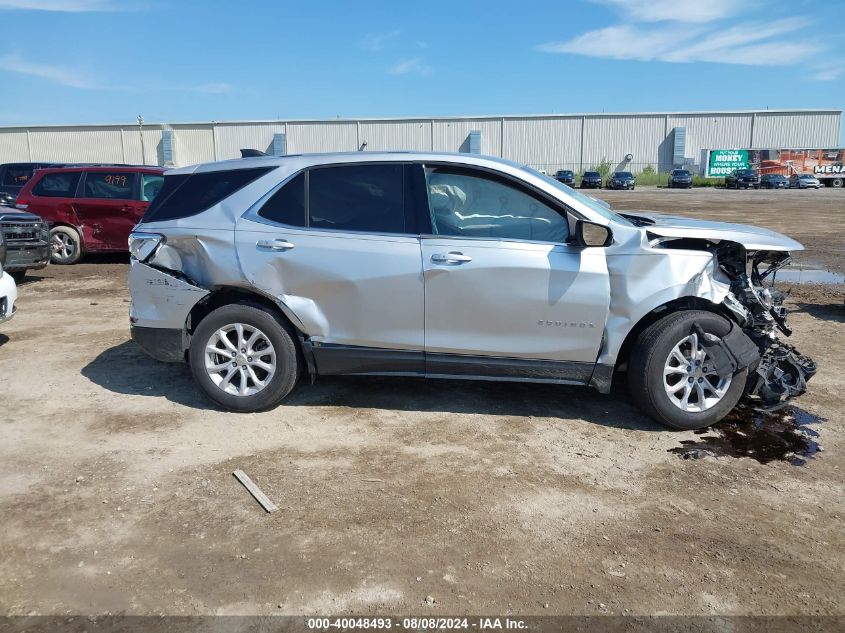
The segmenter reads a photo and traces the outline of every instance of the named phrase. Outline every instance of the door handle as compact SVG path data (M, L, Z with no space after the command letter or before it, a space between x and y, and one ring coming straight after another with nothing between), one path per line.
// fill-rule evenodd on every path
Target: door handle
M260 249L265 249L275 251L285 251L293 249L296 245L282 238L276 238L278 239L266 240L259 240L255 245Z
M448 253L436 253L431 256L431 261L436 263L457 264L463 264L472 261L472 257L463 254L459 252L450 252Z

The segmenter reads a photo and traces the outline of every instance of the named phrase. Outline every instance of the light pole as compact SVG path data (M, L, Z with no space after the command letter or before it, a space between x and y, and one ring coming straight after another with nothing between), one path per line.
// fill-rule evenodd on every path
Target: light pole
M146 166L145 155L145 146L143 134L143 128L144 120L143 116L139 114L137 118L139 129L139 133L142 159L141 163Z

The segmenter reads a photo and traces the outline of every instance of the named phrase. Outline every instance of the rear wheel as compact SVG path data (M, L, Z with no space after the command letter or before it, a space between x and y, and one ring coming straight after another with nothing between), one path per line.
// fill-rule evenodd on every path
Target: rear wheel
M712 362L693 329L696 323L707 333L722 337L730 331L731 325L725 318L706 311L681 311L667 316L653 324L641 333L633 350L629 364L628 379L633 399L642 410L652 417L671 427L685 430L703 428L721 420L737 403L743 394L747 373L746 368L731 376L719 377Z
M189 353L191 371L196 381L211 399L229 410L247 412L262 410L276 405L293 389L299 374L299 363L297 349L292 332L274 315L264 309L251 304L230 304L214 310L202 320L192 336Z
M830 184L832 187L841 188L845 182L842 178L835 178L830 181Z
M52 252L51 255L51 262L58 265L68 265L77 263L81 257L82 253L82 247L79 233L73 228L65 226L57 226L50 231Z

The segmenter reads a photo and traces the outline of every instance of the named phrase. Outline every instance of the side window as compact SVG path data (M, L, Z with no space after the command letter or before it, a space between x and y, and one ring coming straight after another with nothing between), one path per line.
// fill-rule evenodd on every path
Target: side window
M37 183L33 189L34 196L53 197L74 197L81 172L59 172L45 174Z
M380 165L349 165L311 169L309 173L309 226L315 228L385 233L402 233L406 231L404 208L404 185L403 181L404 167L401 163Z
M562 243L569 238L569 227L565 216L536 198L510 185L482 176L471 175L463 172L429 170L427 176L429 205L431 214L433 232L438 235L500 239L529 240Z
M82 196L86 198L130 200L134 198L133 193L135 174L124 172L87 172L85 177L84 190Z
M34 172L33 168L27 167L7 166L3 174L1 185L4 186L23 187L30 178Z
M161 189L164 183L164 176L156 174L141 174L142 182L141 180L140 201L150 202L153 201Z
M295 227L302 227L306 226L305 209L305 172L301 172L283 186L267 200L258 213L258 215L271 221Z

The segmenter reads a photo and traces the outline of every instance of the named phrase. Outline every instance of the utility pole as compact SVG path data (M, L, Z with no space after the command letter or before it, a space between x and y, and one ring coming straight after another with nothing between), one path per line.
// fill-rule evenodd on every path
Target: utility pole
M143 128L144 120L143 116L139 114L137 120L139 128L139 132L141 151L142 158L141 163L146 166L145 155L145 146L143 132Z

